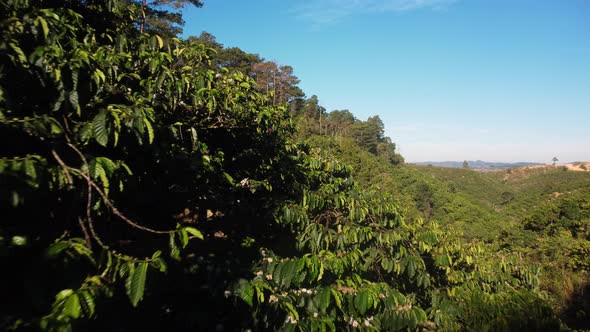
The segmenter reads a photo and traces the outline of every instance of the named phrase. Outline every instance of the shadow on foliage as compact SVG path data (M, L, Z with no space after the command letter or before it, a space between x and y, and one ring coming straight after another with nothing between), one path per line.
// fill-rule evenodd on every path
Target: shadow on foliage
M564 310L562 319L567 325L569 327L573 329L579 329L586 330L590 329L590 280L588 280L584 286L578 288L572 295L569 301L567 308Z

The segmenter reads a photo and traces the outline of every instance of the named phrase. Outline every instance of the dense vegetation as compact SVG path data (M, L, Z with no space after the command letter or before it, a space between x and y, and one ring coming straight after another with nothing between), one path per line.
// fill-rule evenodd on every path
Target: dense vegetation
M160 1L156 7L147 2L114 0L79 1L8 0L0 2L0 85L0 174L1 192L0 259L4 271L0 292L0 329L5 330L323 330L559 330L562 325L540 285L539 268L510 248L488 244L497 227L487 204L489 195L474 195L468 186L456 181L453 187L421 170L403 165L378 116L359 121L348 110L325 112L315 96L305 98L291 69L234 48L226 49L209 34L183 40L174 37L181 19L168 5L201 4L197 1ZM530 216L522 219L523 230L545 238L567 232L581 244L567 252L572 261L563 268L587 270L588 203L586 191L539 205L539 211L554 210L554 218L530 209ZM467 227L466 236L453 230L461 223L483 224L482 228ZM497 187L502 200L523 202L515 191L506 195ZM538 187L519 182L523 193Z
M406 165L392 166L375 157L349 140L338 142L325 137L315 136L308 139L310 143L320 146L331 154L353 166L353 174L359 182L367 187L379 185L384 191L395 195L406 216L419 217L429 220L436 220L447 229L462 230L457 235L465 242L480 241L490 252L503 253L513 253L521 256L529 264L540 266L540 288L547 292L548 299L554 309L570 327L589 328L590 301L588 295L590 275L588 265L590 194L590 173L569 171L564 167L528 168L481 173L466 169Z

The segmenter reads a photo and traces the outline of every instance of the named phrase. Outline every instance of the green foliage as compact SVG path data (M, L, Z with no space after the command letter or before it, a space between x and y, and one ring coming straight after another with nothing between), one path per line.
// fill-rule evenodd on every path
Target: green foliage
M0 328L6 330L152 330L162 327L173 330L408 330L468 330L555 329L559 323L539 291L539 269L508 251L491 250L480 241L464 244L458 234L439 225L433 218L477 206L465 196L455 200L441 183L422 175L418 182L411 177L419 172L399 163L394 144L383 136L383 123L376 117L350 123L350 113L328 115L313 97L290 108L307 129L334 136L309 137L310 144L293 144L295 125L285 102L292 91L266 90L246 73L222 67L213 47L137 31L137 18L149 13L132 1L78 2L14 1L2 2L0 56L0 140L13 143L2 147L0 160L1 210L7 217L0 226L0 262L5 270ZM573 220L586 208L563 203L563 218ZM409 194L391 195L397 178ZM282 67L290 86L295 86L290 68ZM563 224L569 230L586 226L572 222ZM380 180L389 193L370 185ZM586 254L585 245L570 252ZM485 214L483 207L474 218Z
M406 223L394 199L378 190L361 190L351 181L348 169L321 153L307 161L308 173L319 179L310 183L319 185L304 192L302 202L288 204L277 212L277 221L290 227L297 236L295 256L283 257L265 247L261 261L254 268L255 276L250 282L242 281L235 290L247 304L256 308L256 319L269 329L337 330L354 328L384 330L394 330L436 327L453 330L487 327L493 330L514 328L555 327L557 322L551 315L551 310L536 294L538 268L522 268L520 260L513 256L507 256L498 272L492 258L480 245L464 246L445 233L433 222L423 222L420 218ZM529 308L536 308L535 318L522 320L530 314ZM480 319L472 310L486 317Z
M132 305L136 306L143 297L145 285L147 271L148 265L146 262L141 262L137 264L128 264L128 275L125 284L128 295Z
M245 197L244 192L266 192L280 179L278 172L268 166L274 163L281 164L281 154L288 155L285 137L292 130L284 108L268 107L268 99L254 90L252 80L240 73L215 72L207 69L212 50L175 39L165 46L161 37L145 34L95 33L95 29L107 32L104 26L93 26L80 15L55 3L53 8L26 6L24 1L11 1L2 5L1 80L0 120L2 139L14 142L13 146L3 148L0 163L0 177L7 190L2 193L2 212L20 217L4 222L0 228L3 265L10 271L3 292L13 307L5 310L0 321L3 328L23 321L29 325L40 320L44 329L70 329L77 320L95 317L96 303L106 297L119 302L118 284L124 284L129 302L135 307L145 298L148 270L166 272L167 266L160 251L169 251L171 258L181 260L191 238L206 239L195 219L177 216L181 210L209 211L214 208L228 213L239 200L231 199L222 205L217 197ZM118 7L83 7L85 11L124 17L136 7L120 12ZM35 272L21 288L12 285L35 269L56 276L68 271L62 280ZM24 90L36 91L33 95L23 94ZM160 238L170 237L168 246ZM38 263L22 268L31 260ZM51 308L52 313L39 320ZM262 197L258 204L267 204Z
M590 178L585 172L563 172L558 169L547 168L516 169L508 174L501 172L479 173L459 170L428 167L415 167L424 172L454 187L458 195L465 196L478 208L488 210L489 226L481 229L475 228L464 222L468 220L465 213L453 220L445 219L460 209L451 209L439 218L444 222L466 230L467 238L476 238L488 239L490 234L497 234L492 243L495 248L504 248L522 253L527 261L536 263L543 267L541 275L541 288L549 292L552 305L571 326L586 326L582 317L584 313L589 311L589 307L575 297L584 297L575 293L588 283L587 251L588 233L587 219Z

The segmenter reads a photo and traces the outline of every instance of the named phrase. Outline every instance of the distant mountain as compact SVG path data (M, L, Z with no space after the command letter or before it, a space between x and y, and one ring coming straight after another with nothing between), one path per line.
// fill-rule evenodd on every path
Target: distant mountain
M467 161L469 169L482 170L489 170L502 169L515 168L527 166L544 165L540 163L524 162L509 163L497 162L489 162L478 160L474 161ZM444 161L442 162L417 162L412 164L420 165L424 165L440 167L455 168L463 168L463 161Z

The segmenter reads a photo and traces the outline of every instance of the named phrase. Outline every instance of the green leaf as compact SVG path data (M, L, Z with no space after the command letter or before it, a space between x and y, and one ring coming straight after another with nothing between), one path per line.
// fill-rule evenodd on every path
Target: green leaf
M334 289L331 289L332 297L333 297L337 307L342 310L342 294L338 291Z
M82 311L86 317L91 317L94 315L95 309L95 303L93 295L88 291L84 290L77 292Z
M94 137L98 144L106 147L108 143L109 138L108 137L108 133L109 131L107 127L106 118L106 112L102 109L94 118L92 121L92 129Z
M148 264L147 262L139 262L135 268L129 270L131 270L129 275L126 281L126 286L127 294L129 298L132 305L136 307L139 302L143 297L145 288L146 276L147 272Z
M71 289L65 289L61 291L55 296L55 302L58 303L63 301L71 295L72 295L74 291Z
M152 144L154 140L154 130L151 123L150 122L147 118L143 118L143 121L145 125L146 130L147 128L148 140L149 144Z
M80 317L81 307L79 299L77 295L77 294L72 292L67 298L64 303L62 307L62 315L65 315L70 317L76 319Z
M166 262L160 257L156 257L158 258L152 258L151 262L150 260L150 265L161 272L166 272L167 268Z
M97 68L96 68L93 74L93 77L97 85L100 85L101 82L106 82L106 77L104 73L104 72Z
M185 248L188 244L189 240L187 231L185 229L181 229L176 232L182 246L182 248Z
M280 272L279 274L279 269L278 267L276 273L280 275L280 282L281 286L285 287L289 287L292 281L295 276L296 269L296 265L294 261L288 261L280 266Z
M27 62L26 56L25 55L21 48L16 45L16 44L12 42L8 44L14 51L16 53L19 60L19 61L23 63L23 64Z
M321 311L325 311L328 307L330 303L331 292L331 288L330 287L326 287L322 289L322 291L318 294L319 300L319 307Z
M60 254L63 250L67 249L71 245L66 241L59 241L59 242L52 244L47 250L47 255L50 257L54 257Z
M46 39L47 39L49 31L49 28L46 20L42 17L37 17L37 22L39 22L42 28L45 40Z
M106 173L108 175L112 175L117 166L111 159L104 157L97 157L95 160L100 164Z
M363 290L355 297L354 304L356 308L359 312L362 315L366 314L365 313L372 304L373 303L369 303L370 301L370 295L368 290Z
M197 238L201 239L202 240L204 239L203 235L200 231L195 228L191 227L184 227L183 229L188 233L192 235Z
M180 255L180 251L177 245L176 244L175 237L175 233L170 233L169 235L169 239L170 257L177 260L178 260Z
M37 176L37 174L33 160L27 158L27 159L24 160L24 164L25 174L29 176L30 178L35 179Z
M88 173L90 177L94 179L98 179L101 175L101 174L105 174L105 170L104 170L102 165L101 164L97 159L92 159L88 164Z
M237 295L245 302L250 306L253 306L254 289L250 284L250 283L243 279L239 281L236 291Z
M78 92L75 90L69 92L68 99L70 103L71 106L75 109L77 114L80 114L80 110L81 110L79 103L79 99Z
M163 46L163 41L161 37L157 35L155 35L158 45L159 48L161 49L164 45Z
M92 125L91 123L84 123L80 128L78 133L81 141L85 143L89 141L92 137L93 136Z
M286 308L291 315L297 320L299 320L299 315L297 311L293 305L290 302L284 301L282 303L281 301L281 306L286 307Z
M231 175L225 172L224 171L224 176L228 182L229 184L234 185L235 185L235 181Z
M317 279L317 281L320 281L322 278L324 274L324 266L323 262L320 262L319 267L319 273Z
M132 271L132 268L134 268L134 265L131 263L124 263L119 267L118 272L120 278L124 278L129 276Z
M111 166L105 159L110 161L112 163L109 159L105 158L104 157L101 163L100 157L94 159L89 162L88 167L88 171L91 178L96 179L100 179L103 185L104 190L107 195L110 184L105 170L103 166L103 163L107 165L107 167L114 166L114 162Z

